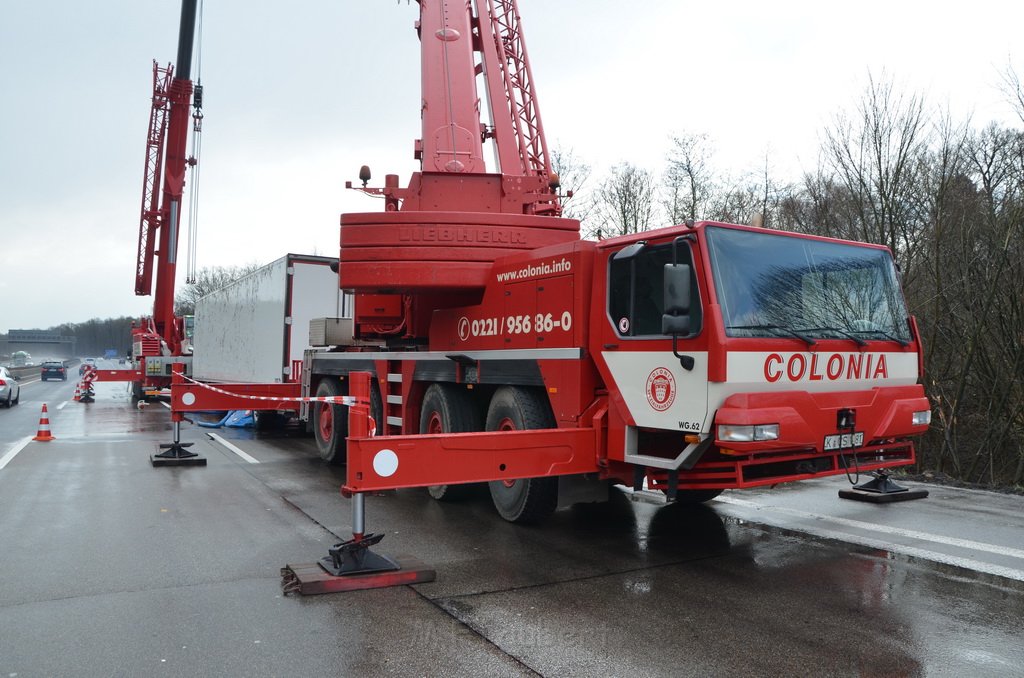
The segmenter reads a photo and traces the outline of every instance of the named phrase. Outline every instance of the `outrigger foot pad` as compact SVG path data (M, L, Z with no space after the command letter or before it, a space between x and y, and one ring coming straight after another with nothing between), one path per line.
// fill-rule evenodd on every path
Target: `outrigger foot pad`
M159 447L165 451L150 456L151 462L154 467L163 466L205 466L207 462L206 458L200 456L196 453L186 450L194 443L183 443L178 442L169 444L160 444Z
M280 570L282 591L286 595L297 593L303 595L312 595L389 587L401 585L410 585L435 581L436 571L429 568L412 556L402 555L398 557L402 564L402 568L397 570L337 576L325 571L322 563L289 564Z
M400 566L394 561L387 557L370 551L369 547L378 543L385 537L383 533L376 534L370 533L358 539L354 538L340 543L328 549L329 555L319 560L320 564L326 571L335 576L342 576L399 570Z
M840 498L850 499L872 503L886 503L926 498L929 494L928 490L918 489L911 490L892 481L889 474L883 471L872 473L873 479L838 492Z

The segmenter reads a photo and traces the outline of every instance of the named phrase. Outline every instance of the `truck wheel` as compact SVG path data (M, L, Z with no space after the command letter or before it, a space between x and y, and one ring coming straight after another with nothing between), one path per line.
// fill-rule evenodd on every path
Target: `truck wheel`
M482 419L469 391L452 385L442 384L432 384L425 392L421 408L420 433L430 434L471 432L482 430ZM430 496L439 501L457 501L467 498L472 492L475 484L460 484L458 485L436 485L427 487Z
M144 396L141 382L132 382L131 386L132 390L132 402L143 400Z
M536 524L548 517L556 509L558 497L558 477L553 477L536 478L489 482L489 487L494 505L500 515L507 521L523 524ZM543 392L517 387L505 386L495 392L488 410L486 424L486 431L504 431L554 428L556 424Z
M340 465L345 463L347 456L346 439L348 435L348 406L316 402L313 408L313 430L321 458L331 464ZM379 432L383 427L383 409L379 386L375 379L371 379L370 390L370 411ZM320 381L316 393L316 397L322 397L346 395L336 377L326 377Z
M322 402L316 402L313 406L313 430L319 453L322 459L330 464L337 465L343 464L346 459L346 440L348 429L348 406L338 405ZM320 398L344 395L339 381L331 376L321 380L317 388L316 397Z

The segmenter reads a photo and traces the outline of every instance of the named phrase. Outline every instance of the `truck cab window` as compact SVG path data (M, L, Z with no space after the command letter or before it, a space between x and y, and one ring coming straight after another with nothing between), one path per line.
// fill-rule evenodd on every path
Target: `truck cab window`
M619 335L624 337L643 336L662 336L662 317L664 313L663 285L665 265L672 263L672 244L649 246L638 243L627 247L613 255L610 262L608 300L609 317ZM696 280L692 283L695 296L692 306L696 312L694 332L699 331L699 303L696 297ZM686 247L680 249L680 264L689 264L693 268L689 251Z

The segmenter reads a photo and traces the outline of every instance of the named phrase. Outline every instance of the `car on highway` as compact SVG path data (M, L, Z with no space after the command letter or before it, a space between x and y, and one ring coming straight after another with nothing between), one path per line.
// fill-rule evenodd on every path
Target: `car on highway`
M41 380L46 381L50 379L59 379L65 381L67 380L67 367L60 361L46 361L41 364Z
M9 408L13 405L18 404L20 397L20 386L17 381L5 367L0 367L0 406Z

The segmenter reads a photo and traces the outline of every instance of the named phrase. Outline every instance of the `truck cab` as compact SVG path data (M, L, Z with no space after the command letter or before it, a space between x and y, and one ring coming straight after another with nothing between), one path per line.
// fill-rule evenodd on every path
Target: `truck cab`
M608 457L680 474L680 486L698 488L745 487L843 472L852 465L862 470L911 464L915 460L910 436L926 432L931 413L919 381L922 359L915 322L908 316L891 253L884 247L715 222L699 222L685 229L666 229L606 240L597 246L595 291L603 296L605 313L595 313L590 348L612 400Z

